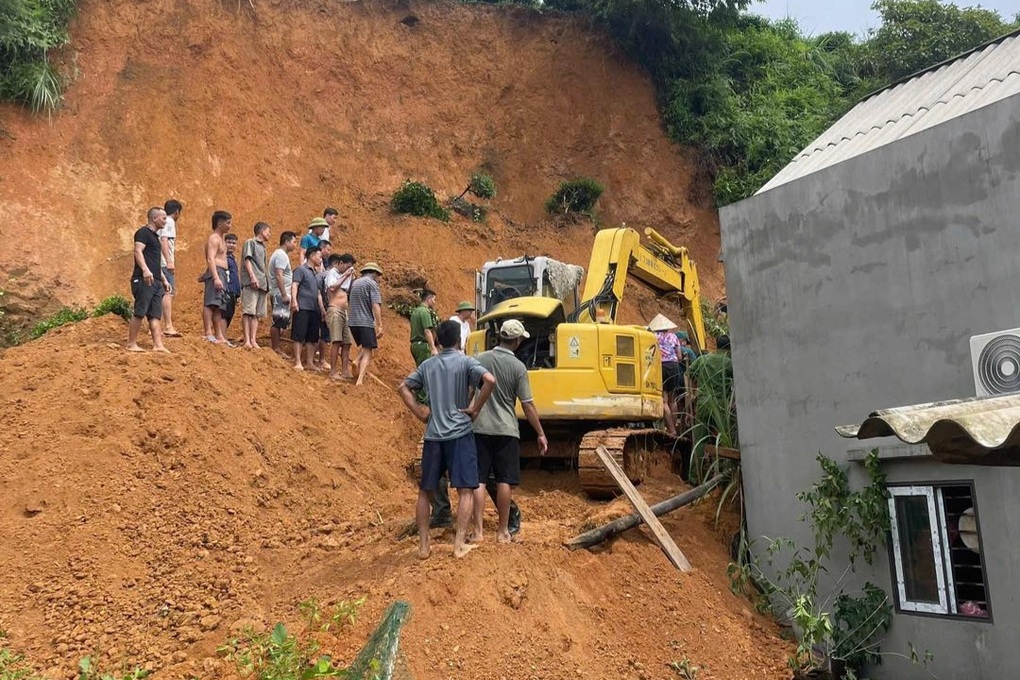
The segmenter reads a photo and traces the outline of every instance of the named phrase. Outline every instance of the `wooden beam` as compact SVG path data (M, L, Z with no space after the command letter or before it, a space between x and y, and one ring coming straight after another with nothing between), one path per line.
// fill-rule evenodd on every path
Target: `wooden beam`
M644 522L636 512L619 518L601 526L578 535L564 544L570 549L587 548L605 541L625 531L638 526ZM650 506L653 514L658 517L694 502L708 493L723 480L724 475L719 475L699 486Z
M654 538L671 562L682 572L686 572L692 569L691 565L637 490L631 483L622 469L605 447L599 446L596 450L598 457L628 498L641 517L651 530Z

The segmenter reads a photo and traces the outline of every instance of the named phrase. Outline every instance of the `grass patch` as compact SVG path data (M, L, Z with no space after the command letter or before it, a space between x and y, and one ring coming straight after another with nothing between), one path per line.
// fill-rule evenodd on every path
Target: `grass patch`
M49 52L69 43L68 25L76 10L76 0L0 0L0 100L12 101L26 105L35 113L52 114L61 105L64 79L49 58Z

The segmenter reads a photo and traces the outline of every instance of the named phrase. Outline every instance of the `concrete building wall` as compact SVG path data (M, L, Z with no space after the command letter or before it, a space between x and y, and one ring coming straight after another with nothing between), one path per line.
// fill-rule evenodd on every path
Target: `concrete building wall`
M797 520L803 510L794 495L817 480L817 452L839 460L863 442L840 440L832 427L861 421L873 409L975 395L968 337L1020 326L1020 95L1015 96L723 209L721 217L748 522L751 536L789 536L806 543L809 529ZM938 677L977 680L1020 676L1020 509L1020 468L984 468L911 461L886 463L890 481L973 480L977 500L994 623L898 614L882 650L906 653L909 642L936 655L930 668ZM890 657L874 676L901 679L929 677L925 671ZM889 557L883 548L869 577L891 593Z

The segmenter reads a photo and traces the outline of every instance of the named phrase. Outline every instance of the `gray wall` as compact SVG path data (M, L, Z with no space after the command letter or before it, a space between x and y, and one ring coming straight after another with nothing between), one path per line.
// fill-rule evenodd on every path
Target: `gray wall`
M832 426L862 421L873 409L975 395L968 344L970 335L1020 327L1020 99L1018 95L723 209L721 217L748 523L751 537L786 535L805 542L809 531L797 519L803 510L794 497L817 479L816 453L840 460L863 443L838 438ZM1020 469L941 465L933 462L886 463L890 481L974 480L994 624L897 614L883 650L907 651L908 642L936 653L931 669L939 678L995 679L1020 676ZM904 679L929 677L924 671L890 657L874 677ZM889 559L883 547L870 578L891 593Z

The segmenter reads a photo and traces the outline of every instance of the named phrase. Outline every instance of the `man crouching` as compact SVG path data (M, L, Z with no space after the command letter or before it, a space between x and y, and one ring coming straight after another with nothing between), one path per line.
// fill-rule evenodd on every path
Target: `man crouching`
M458 491L454 552L455 557L464 557L474 546L466 544L466 535L473 516L473 492L479 485L477 455L472 423L492 393L496 383L495 377L475 359L460 353L460 327L456 322L447 321L440 324L436 333L441 352L427 359L398 386L400 396L407 408L426 425L422 454L422 472L416 508L416 520L420 542L419 557L423 560L430 555L429 534L429 500L436 490L443 472L449 471L450 485ZM415 395L423 389L429 396L429 405L419 403ZM475 400L471 403L471 389L482 384Z

